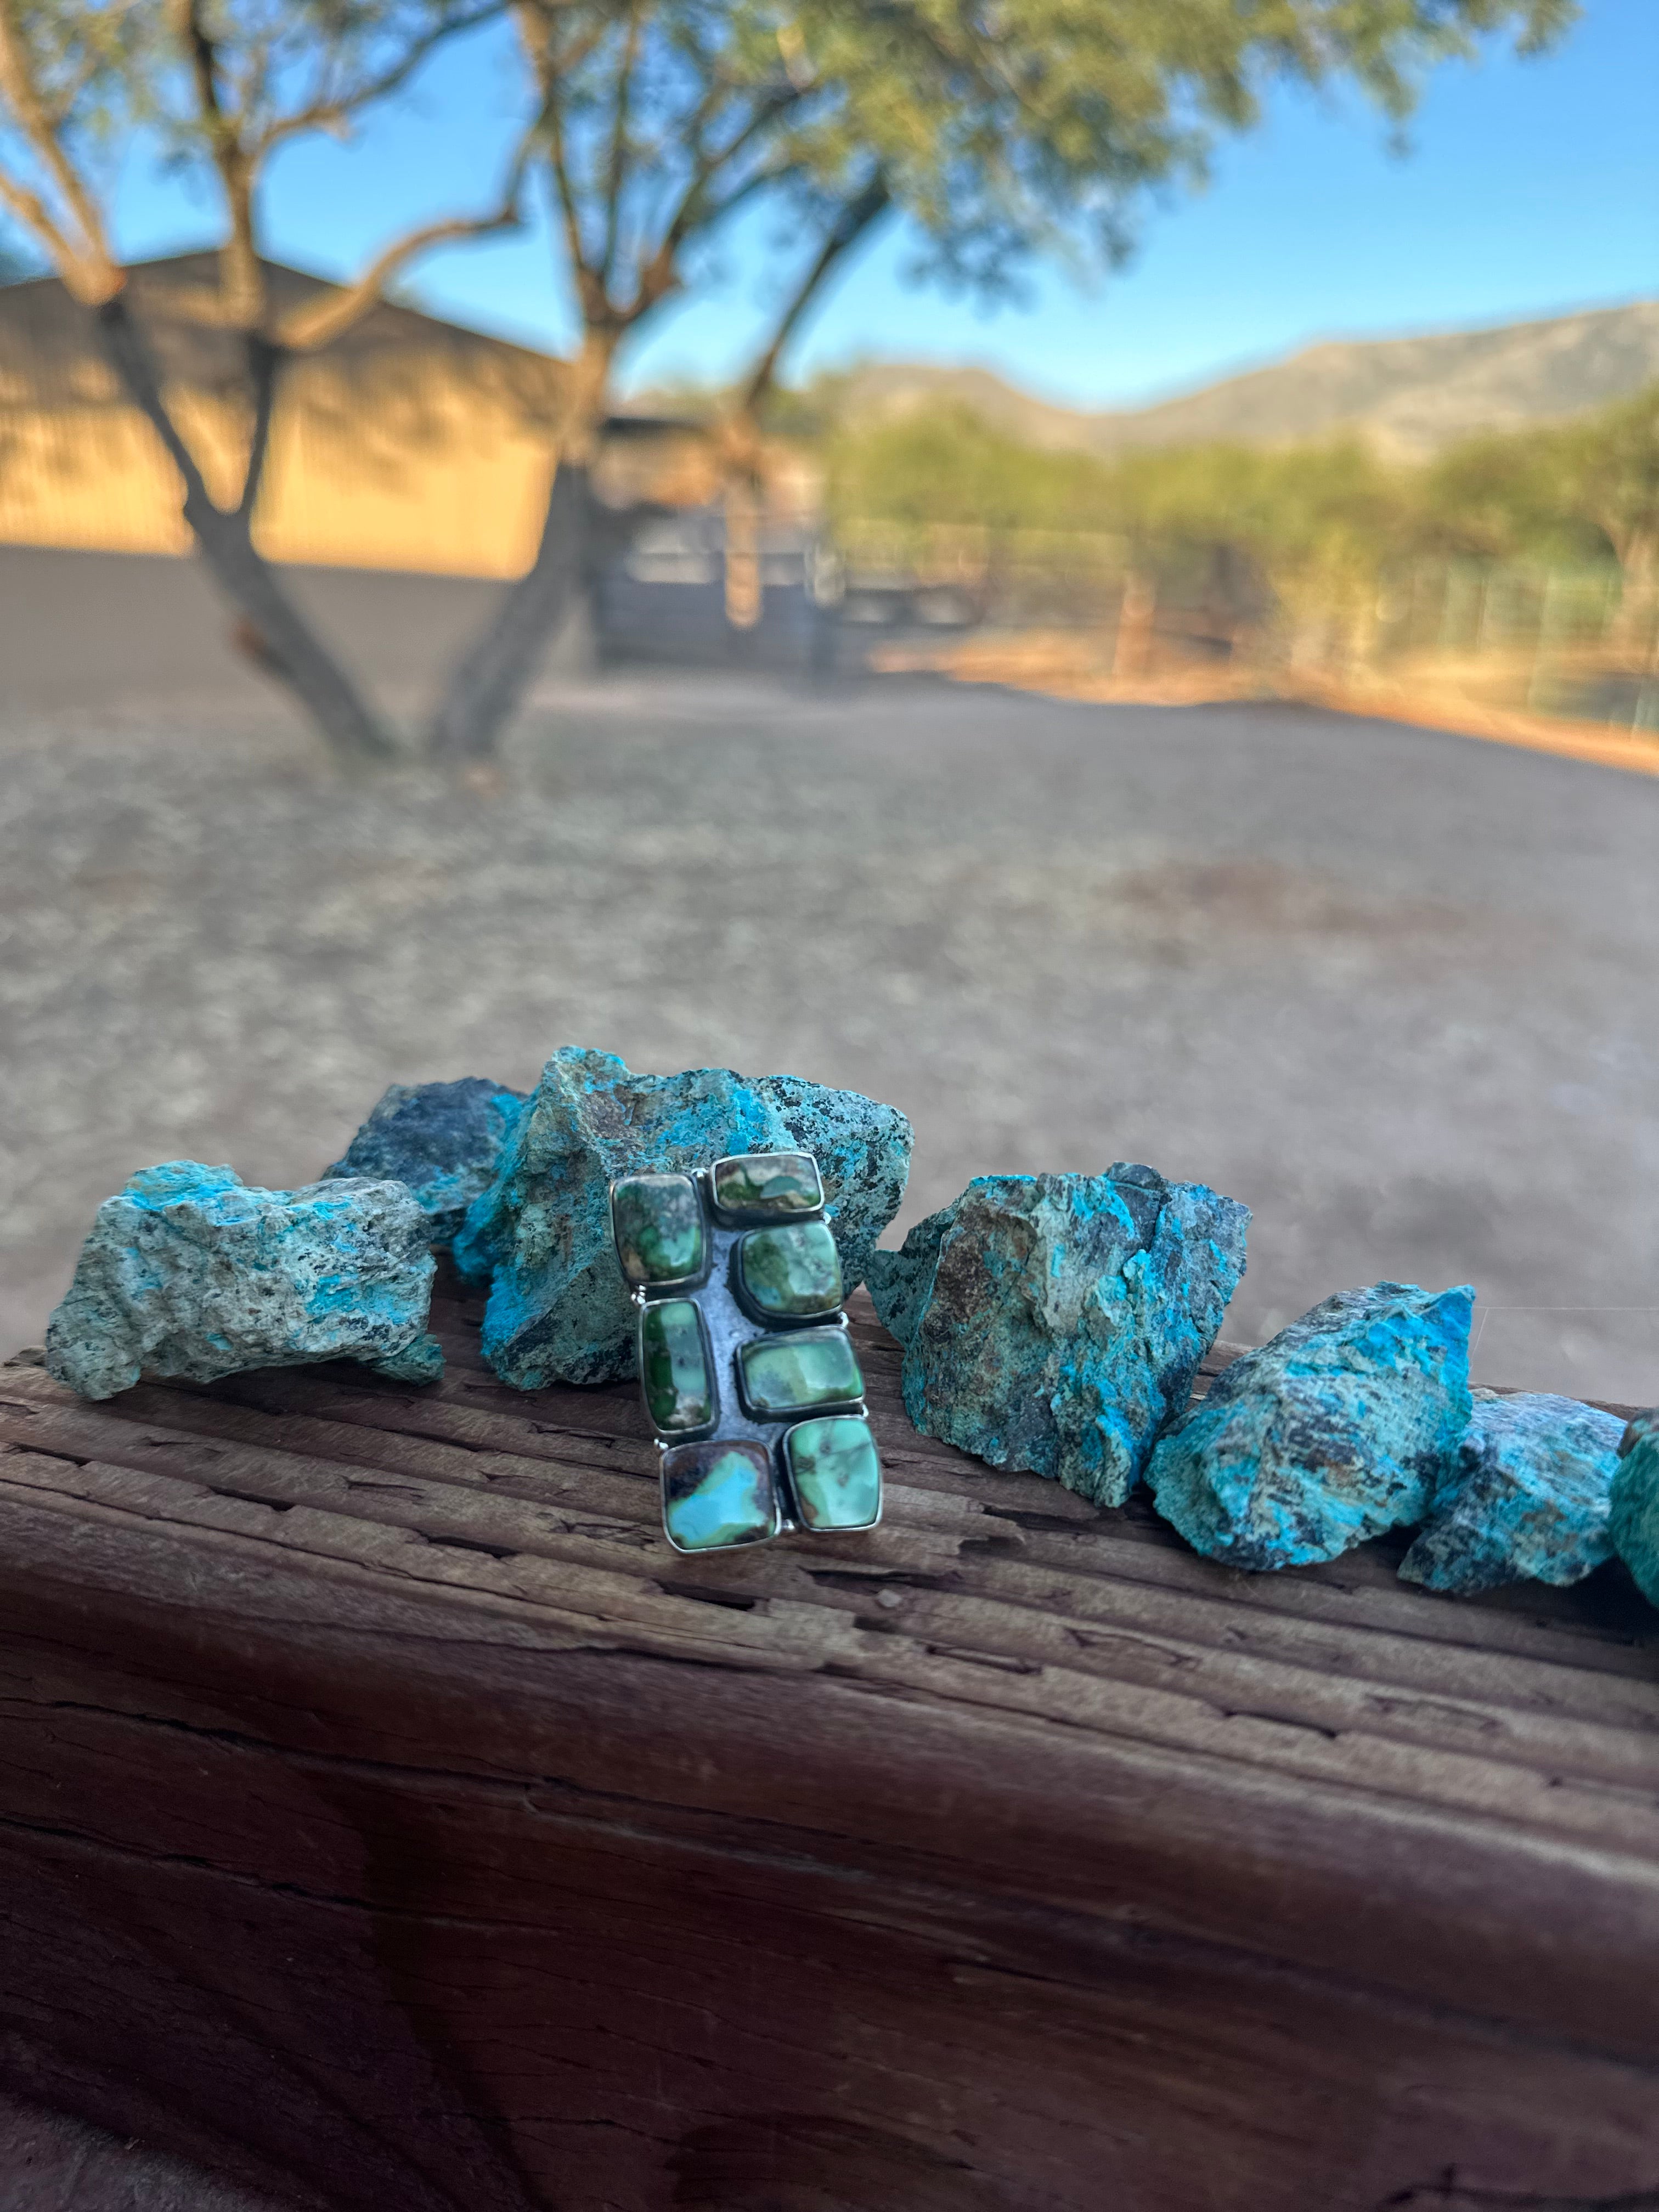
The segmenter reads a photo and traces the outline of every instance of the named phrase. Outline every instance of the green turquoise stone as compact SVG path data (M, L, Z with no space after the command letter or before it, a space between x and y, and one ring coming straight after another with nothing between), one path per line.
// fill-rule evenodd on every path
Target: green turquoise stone
M702 1203L696 1184L689 1175L642 1174L619 1179L612 1187L611 1202L615 1243L623 1273L631 1284L665 1284L695 1279L702 1272L704 1261L704 1226Z
M645 1307L640 1319L640 1367L647 1410L655 1428L662 1433L687 1432L708 1426L715 1418L716 1401L703 1327L697 1306L692 1299L678 1298L656 1302Z
M823 1205L823 1191L817 1162L811 1154L781 1152L732 1156L715 1161L710 1174L715 1206L724 1213L747 1217L782 1218L814 1213Z
M671 1541L681 1551L696 1552L730 1547L764 1540L778 1532L779 1516L770 1455L765 1445L748 1441L709 1442L678 1446L665 1454L662 1463L664 1526Z
M806 1422L789 1430L784 1443L791 1483L801 1524L810 1530L860 1529L871 1527L879 1519L882 1504L882 1480L879 1460L868 1423L861 1418L843 1416Z
M814 1408L857 1401L864 1392L861 1371L848 1334L842 1328L822 1328L754 1339L741 1346L738 1356L744 1397L751 1412L760 1415L787 1416Z
M818 1317L837 1311L842 1300L842 1280L836 1246L827 1222L816 1219L751 1231L742 1237L738 1248L738 1277L744 1298L761 1318L767 1320Z

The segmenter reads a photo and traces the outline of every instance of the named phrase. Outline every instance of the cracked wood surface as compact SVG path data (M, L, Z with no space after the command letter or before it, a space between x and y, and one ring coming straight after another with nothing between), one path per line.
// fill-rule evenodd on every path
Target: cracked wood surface
M1397 1583L1389 1542L1316 1571L1244 1579L1195 1558L1141 1504L1104 1515L1036 1477L999 1474L915 1435L898 1404L896 1354L861 1302L854 1308L889 1477L881 1529L691 1561L661 1539L653 1459L635 1387L513 1393L482 1366L473 1315L453 1301L434 1310L452 1362L443 1384L417 1392L343 1366L137 1389L95 1407L73 1399L25 1357L0 1370L0 1900L6 1921L3 2087L302 2206L441 2212L836 2211L1319 2212L1408 2202L1608 2203L1659 2185L1659 1620L1611 1569L1577 1589L1447 1601Z

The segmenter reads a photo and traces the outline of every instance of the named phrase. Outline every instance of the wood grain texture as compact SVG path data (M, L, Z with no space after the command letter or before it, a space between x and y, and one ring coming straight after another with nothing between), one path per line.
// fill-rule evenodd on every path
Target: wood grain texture
M634 1388L512 1393L479 1362L475 1316L452 1302L436 1313L452 1360L444 1384L416 1392L342 1366L139 1389L92 1407L24 1360L0 1373L0 2084L318 2212L1364 2212L1391 2204L1659 2207L1659 1621L1620 1575L1455 1602L1397 1583L1388 1542L1318 1570L1246 1580L1195 1558L1140 1504L1103 1515L1036 1477L1000 1475L914 1434L898 1405L895 1350L855 1305L890 1492L880 1530L690 1561L662 1541L652 1450Z

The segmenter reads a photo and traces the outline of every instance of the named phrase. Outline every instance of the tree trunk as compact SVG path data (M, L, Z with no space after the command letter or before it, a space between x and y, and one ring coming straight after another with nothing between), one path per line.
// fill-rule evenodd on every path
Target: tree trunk
M251 541L252 507L269 419L269 391L261 398L250 464L247 493L237 511L226 511L212 499L198 465L168 414L154 362L120 293L96 311L106 349L129 394L162 440L185 484L184 515L204 560L226 595L255 628L268 650L270 665L342 760L357 763L391 758L397 749ZM266 371L275 376L274 357Z
M763 611L761 556L761 502L758 485L751 475L742 475L728 480L725 499L724 604L727 623L737 632L752 631L759 623Z
M188 501L185 511L203 557L220 586L255 628L267 649L266 665L304 708L338 757L355 764L394 758L398 748L368 709L353 684L289 596L270 567L252 547L244 522L210 504L207 514L198 513Z
M505 593L491 624L455 668L433 727L431 742L434 757L452 761L481 760L492 756L584 577L589 540L590 472L585 460L561 457L555 468L541 538L532 566Z
M1157 599L1156 581L1151 575L1133 570L1126 576L1114 642L1112 676L1117 678L1136 678L1146 674L1151 661Z

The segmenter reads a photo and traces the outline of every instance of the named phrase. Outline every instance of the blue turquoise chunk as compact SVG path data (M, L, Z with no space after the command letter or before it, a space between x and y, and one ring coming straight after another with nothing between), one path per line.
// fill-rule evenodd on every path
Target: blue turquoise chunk
M768 1540L779 1531L780 1517L770 1455L764 1445L748 1441L712 1442L679 1445L665 1453L662 1465L664 1526L670 1540L681 1552L694 1553L738 1547Z
M1615 1550L1650 1603L1659 1606L1659 1408L1650 1408L1637 1414L1627 1425L1619 1446L1619 1464L1611 1486L1608 1532Z
M692 1432L711 1425L716 1417L717 1401L703 1322L695 1300L675 1297L646 1305L639 1322L640 1366L647 1408L655 1429L665 1434Z
M895 1108L786 1075L747 1079L726 1069L701 1069L668 1076L633 1073L617 1055L566 1048L555 1054L502 1146L494 1181L472 1205L454 1248L457 1265L467 1281L489 1286L482 1349L495 1371L514 1388L535 1389L556 1382L586 1384L619 1379L635 1371L635 1320L611 1233L609 1189L613 1181L638 1172L691 1174L720 1158L754 1152L812 1154L822 1170L825 1203L848 1289L862 1281L878 1237L902 1200L911 1142L909 1122Z
M849 1336L844 1328L821 1328L754 1339L739 1347L738 1360L744 1400L750 1411L757 1416L782 1418L819 1407L854 1403L863 1397L863 1376Z
M230 1168L179 1160L144 1170L100 1206L65 1297L48 1322L46 1362L51 1372L83 1396L100 1400L132 1386L143 1375L209 1381L243 1370L349 1358L385 1366L408 1379L431 1380L441 1368L441 1352L426 1332L434 1268L428 1216L404 1182L332 1179L286 1192L246 1187Z
M696 1280L704 1268L705 1236L702 1205L696 1182L689 1175L636 1175L619 1179L611 1188L611 1206L616 1245L623 1273L630 1283L641 1285L667 1285Z
M388 1087L356 1133L343 1157L325 1170L324 1179L399 1180L409 1186L428 1217L430 1242L437 1248L449 1244L459 1230L468 1206L490 1184L502 1143L526 1096L488 1079L472 1078Z
M762 1321L816 1318L836 1312L842 1302L842 1284L839 1257L828 1224L817 1219L751 1231L741 1237L737 1249L738 1284L745 1303Z
M880 1461L868 1422L859 1416L838 1416L803 1423L788 1431L784 1443L791 1486L800 1523L811 1531L863 1529L878 1522L883 1504Z
M413 1340L408 1346L370 1363L371 1371L387 1379L412 1384L427 1385L441 1380L445 1371L445 1357L441 1343L434 1334L425 1334Z
M1583 1403L1549 1394L1475 1392L1472 1418L1448 1474L1434 1491L1426 1522L1399 1569L1402 1577L1437 1590L1466 1595L1523 1578L1562 1586L1577 1582L1613 1555L1608 1524L1612 1492L1625 1425L1620 1419Z
M902 1346L903 1401L915 1427L996 1466L1041 1474L1100 1504L1121 1504L1140 1476L1162 1426L1185 1407L1194 1378L1244 1268L1249 1208L1200 1184L1170 1183L1150 1167L1120 1162L1103 1176L1050 1175L977 1177L955 1200L912 1229L900 1250L873 1255L868 1280L878 1315Z
M729 1156L712 1164L711 1185L714 1204L722 1213L732 1218L777 1219L814 1213L824 1204L824 1194L817 1164L811 1156L804 1152L780 1152Z
M1330 1297L1261 1347L1225 1367L1202 1402L1177 1420L1156 1446L1146 1473L1158 1510L1197 1551L1234 1567L1259 1571L1326 1561L1394 1527L1424 1521L1434 1495L1454 1477L1458 1444L1469 1424L1468 1339L1474 1291L1468 1285L1432 1294L1411 1285L1385 1282Z

